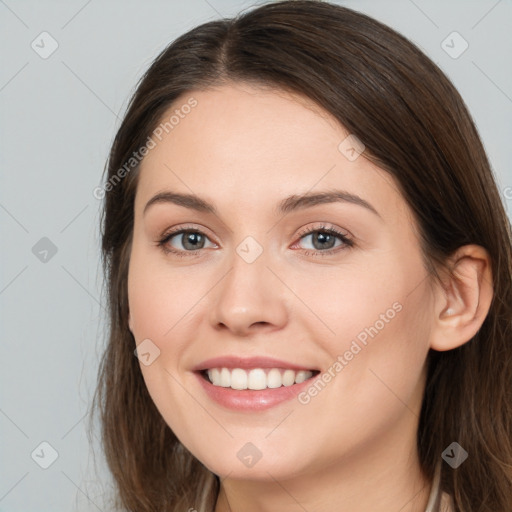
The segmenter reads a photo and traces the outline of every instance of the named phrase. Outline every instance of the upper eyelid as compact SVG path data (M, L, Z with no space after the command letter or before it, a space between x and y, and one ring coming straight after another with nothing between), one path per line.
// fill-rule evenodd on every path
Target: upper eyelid
M341 235L345 231L347 237L351 236L348 230L342 228L338 228L333 225L330 225L330 223L324 223L320 221L321 225L319 226L311 226L300 229L296 236L302 236L306 234L310 234L311 232L322 231L328 231L330 230L339 231ZM193 225L189 225L185 224L164 231L161 237L164 237L177 234L184 231L197 232L208 236L208 229L203 227L197 227Z
M160 240L165 240L186 232L196 232L201 234L205 236L213 242L210 235L206 232L204 228L200 228L192 226L184 225L179 227L164 231L164 233L160 236Z
M303 229L299 232L297 236L302 237L318 231L322 231L331 232L335 233L338 236L344 236L347 238L352 238L352 235L348 231L348 230L336 227L334 225L330 225L330 223L321 223L321 226L311 226Z

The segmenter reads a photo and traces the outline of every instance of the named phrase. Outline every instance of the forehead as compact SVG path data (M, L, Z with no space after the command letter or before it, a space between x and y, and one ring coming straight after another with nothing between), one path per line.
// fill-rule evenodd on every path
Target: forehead
M162 139L145 160L149 163L172 154L176 157L186 157L188 162L211 160L222 162L223 167L244 163L247 168L257 168L264 172L264 164L269 160L275 161L273 168L287 161L295 161L313 157L332 158L335 154L338 142L347 135L345 129L330 115L305 98L280 90L270 90L244 84L231 84L208 89L186 93L176 100L163 117L163 125L176 111L185 110L185 105L193 98L197 104L176 123L168 133L162 133Z
M151 194L170 188L212 197L220 202L229 201L254 202L268 200L275 202L285 195L319 189L342 188L370 198L375 202L401 202L397 190L390 175L362 157L351 160L340 150L340 145L350 134L333 116L305 97L281 90L272 90L236 83L203 90L194 90L186 93L176 100L163 117L159 137L154 138L156 145L142 161L136 201L148 200Z

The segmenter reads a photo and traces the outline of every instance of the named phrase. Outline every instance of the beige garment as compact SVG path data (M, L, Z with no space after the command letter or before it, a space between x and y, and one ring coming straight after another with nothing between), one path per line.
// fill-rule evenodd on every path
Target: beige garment
M451 496L447 493L440 490L440 480L442 465L442 460L439 460L435 472L431 491L425 512L454 512L454 506Z

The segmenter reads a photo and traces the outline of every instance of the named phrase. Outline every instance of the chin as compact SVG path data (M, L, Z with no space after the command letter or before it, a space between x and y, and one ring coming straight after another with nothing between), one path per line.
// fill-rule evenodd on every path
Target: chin
M232 480L245 480L265 482L273 482L277 480L285 480L305 474L306 462L283 457L283 450L274 451L270 454L265 455L264 450L258 450L253 444L241 444L242 448L222 450L222 453L213 453L211 450L208 454L194 453L195 457L213 473L222 478L226 477Z

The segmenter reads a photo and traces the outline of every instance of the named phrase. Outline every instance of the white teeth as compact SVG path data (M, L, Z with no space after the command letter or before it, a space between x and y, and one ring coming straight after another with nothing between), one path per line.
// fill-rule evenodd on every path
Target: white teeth
M302 371L298 371L295 377L295 383L299 384L300 383L304 382L305 380L311 376L311 372Z
M248 379L248 375L244 370L240 369L234 369L231 373L231 388L241 390L247 389Z
M278 368L266 369L257 368L248 370L237 368L231 370L227 368L212 368L207 371L208 378L214 386L229 387L233 389L240 390L250 389L251 390L260 390L268 388L274 389L283 386L291 386L294 384L299 384L312 377L313 373L310 371L295 371L290 369L282 370Z
M281 374L281 373L278 368L274 368L272 369L271 369L266 377L266 383L269 388L276 388L281 387L282 384L283 386L283 380Z
M213 369L208 370L208 376L211 382L216 381L216 382L220 382L220 373L219 369L215 368Z
M223 368L220 372L219 380L217 385L224 387L230 387L231 385L231 374L227 368Z
M294 384L295 382L295 371L291 370L285 370L284 374L282 376L282 382L284 386L290 386Z
M248 379L248 383L247 388L254 390L259 390L267 388L267 378L264 370L260 369L253 369L249 372Z

